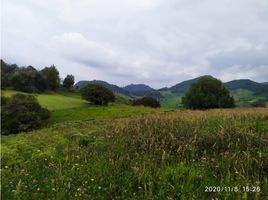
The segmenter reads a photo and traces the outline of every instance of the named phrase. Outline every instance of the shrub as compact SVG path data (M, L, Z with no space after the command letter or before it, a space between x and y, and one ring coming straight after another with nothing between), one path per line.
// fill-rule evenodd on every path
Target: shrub
M196 83L192 84L190 88L182 99L182 103L186 108L195 109L199 109L220 108L231 108L235 106L234 99L230 94L228 90L223 84L220 80L214 78L208 77L204 77L199 79Z
M132 105L136 106L140 106L141 105L149 107L156 108L160 107L160 103L155 99L151 97L142 97L144 98L135 99L132 104Z
M262 100L257 100L259 101L255 101L250 104L252 107L266 107L266 101Z
M106 105L110 102L114 102L115 100L115 96L112 91L108 89L101 85L95 84L89 84L89 85L81 89L81 92L82 98L93 103L97 105Z
M36 98L32 96L21 94L17 94L9 99L1 98L2 102L4 100L2 103L1 122L2 134L6 135L11 134L15 134L20 132L25 131L33 130L39 128L44 125L46 121L50 116L50 112L46 109L41 107Z

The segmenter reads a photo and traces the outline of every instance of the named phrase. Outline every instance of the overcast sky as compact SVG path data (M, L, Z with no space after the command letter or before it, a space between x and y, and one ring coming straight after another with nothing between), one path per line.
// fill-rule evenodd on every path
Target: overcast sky
M268 0L47 0L43 1L37 0L2 0L2 25L1 30L2 36L1 49L2 57L6 62L21 65L32 65L39 69L52 64L56 65L62 77L69 73L75 75L76 81L98 79L123 86L130 83L144 83L156 88L173 85L181 81L203 75L210 74L224 81L235 79L248 78L259 82L268 81Z

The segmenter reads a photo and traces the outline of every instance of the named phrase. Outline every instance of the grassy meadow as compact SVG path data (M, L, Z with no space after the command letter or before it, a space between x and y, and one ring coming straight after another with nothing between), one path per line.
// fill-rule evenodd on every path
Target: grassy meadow
M2 199L143 199L265 199L268 195L268 108L250 109L221 109L201 111L151 109L142 107L133 107L116 103L105 107L86 105L78 97L65 97L75 99L81 102L80 106L61 109L54 109L53 105L48 105L52 112L52 120L49 126L40 130L14 135L2 136L1 152L2 156L1 168L2 186ZM223 192L205 192L208 186L215 186L226 187ZM253 187L261 192L245 191L247 186ZM239 191L224 191L231 189L238 186ZM44 105L40 99L45 97L40 95L39 101Z
M38 100L42 107L44 107L51 111L58 110L74 108L79 107L84 107L88 104L85 100L81 99L79 95L74 94L70 93L59 94L55 93L47 93L43 94L33 94ZM17 93L27 94L25 93L12 90L4 90L6 91L2 91L3 95L9 97Z

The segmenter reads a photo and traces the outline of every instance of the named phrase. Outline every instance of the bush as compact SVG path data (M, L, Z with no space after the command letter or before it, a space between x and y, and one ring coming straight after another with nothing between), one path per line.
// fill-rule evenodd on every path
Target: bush
M93 103L97 105L106 105L110 102L114 102L115 100L115 96L112 91L108 89L101 85L95 84L89 84L89 85L81 89L81 92L82 98Z
M220 80L214 78L208 77L204 77L199 79L196 83L192 84L190 88L182 99L182 103L186 108L195 109L199 109L220 108L231 108L235 106L234 99L230 94L228 90L223 84Z
M151 97L142 97L144 98L135 99L132 104L132 105L137 106L143 105L144 106L149 107L156 108L160 107L160 103L155 99Z
M9 99L1 98L2 102L1 123L2 133L3 135L14 134L24 131L28 131L36 129L42 127L50 116L50 112L46 109L42 108L35 97L22 94L17 94Z
M259 101L255 101L250 104L252 107L266 107L266 101L262 100L257 100Z

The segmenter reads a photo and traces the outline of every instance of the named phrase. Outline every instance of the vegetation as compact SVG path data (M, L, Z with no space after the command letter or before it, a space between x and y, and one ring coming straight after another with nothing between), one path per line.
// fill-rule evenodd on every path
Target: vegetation
M22 94L16 94L9 99L1 96L1 131L3 135L19 133L19 132L33 130L41 127L46 122L50 115L48 110L41 107L36 98L35 97Z
M266 101L264 100L257 100L259 101L255 101L251 103L251 106L254 107L266 107Z
M222 108L231 108L235 106L234 102L234 98L230 95L228 89L225 87L221 81L211 77L201 77L197 82L192 84L190 88L187 92L182 98L182 103L186 108L197 109Z
M88 102L82 99L81 98L80 94L73 93L67 92L63 92L61 93L49 93L37 94L33 94L38 100L38 101L42 107L46 108L51 111L74 108L81 107L86 107ZM26 93L16 91L8 90L4 90L3 93L4 96L9 97L10 97L15 94L19 93L26 94Z
M93 103L93 104L100 105L106 105L110 102L114 102L115 98L115 96L112 91L105 87L101 85L97 84L90 84L85 87L81 89L81 92L82 98Z
M232 109L201 111L181 111L162 114L157 114L121 119L68 122L58 124L48 128L16 136L3 136L2 141L2 199L9 199L244 199L264 199L268 196L267 148L268 116L267 107L258 109ZM226 187L227 191L217 192L205 192L206 186L217 186ZM260 192L245 192L247 186L253 186L260 189ZM239 192L227 192L229 187L239 187Z
M19 91L31 93L39 93L48 90L57 91L60 85L59 71L58 73L58 71L54 65L45 68L40 71L36 70L35 68L31 66L25 67L19 67L15 64L11 65L6 63L2 60L1 61L1 80L2 86L1 84L2 89L9 88L11 88Z
M73 87L74 83L75 83L75 79L73 75L67 75L65 79L63 81L63 87L68 88L66 89L71 89L69 88Z
M160 107L160 103L155 99L151 97L144 97L137 99L133 100L133 101L132 105L137 106L142 106L140 105L148 107L156 108Z
M102 119L105 120L113 118L113 119L120 118L124 118L133 116L146 114L158 112L162 112L164 110L157 110L147 107L137 107L121 104L112 104L114 105L104 106L88 105L85 107L80 107L69 109L58 110L54 112L52 112L52 115L50 121L51 124L62 122L67 122L81 120L86 121L90 121L98 119L98 120Z

